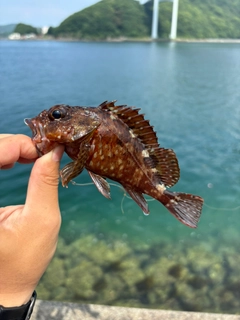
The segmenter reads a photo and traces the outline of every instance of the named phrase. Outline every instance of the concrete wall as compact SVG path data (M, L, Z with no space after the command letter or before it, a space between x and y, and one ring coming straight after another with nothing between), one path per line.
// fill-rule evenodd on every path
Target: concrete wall
M188 312L181 312L158 310L133 308L115 307L96 305L84 305L80 304L66 303L43 301L37 301L34 310L31 320L97 320L167 320L240 320L240 315L228 315Z

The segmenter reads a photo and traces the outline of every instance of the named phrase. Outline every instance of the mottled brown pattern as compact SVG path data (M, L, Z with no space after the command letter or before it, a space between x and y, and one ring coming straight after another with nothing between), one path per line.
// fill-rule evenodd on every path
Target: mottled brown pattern
M58 144L64 144L66 152L73 161L65 166L60 172L63 186L67 186L68 182L81 173L84 168L88 171L97 188L105 197L110 198L110 188L106 178L119 182L141 208L145 214L149 213L148 205L142 194L146 194L161 202L175 217L188 226L195 228L200 217L203 201L201 197L188 194L167 191L166 188L174 185L178 181L180 174L177 158L173 150L160 148L156 134L148 120L145 120L143 115L139 113L139 109L125 106L115 106L115 102L104 102L98 108L88 107L71 107L64 105L57 105L40 113L36 118L24 120L33 132L33 140L40 155L47 153Z

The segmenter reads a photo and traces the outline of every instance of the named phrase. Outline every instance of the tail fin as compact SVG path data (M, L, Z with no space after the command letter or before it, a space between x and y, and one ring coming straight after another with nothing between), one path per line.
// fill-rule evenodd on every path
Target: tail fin
M201 197L194 195L182 193L166 191L166 189L163 194L159 200L163 203L166 208L181 222L186 225L192 228L196 228L201 214L202 204L203 206L203 200Z

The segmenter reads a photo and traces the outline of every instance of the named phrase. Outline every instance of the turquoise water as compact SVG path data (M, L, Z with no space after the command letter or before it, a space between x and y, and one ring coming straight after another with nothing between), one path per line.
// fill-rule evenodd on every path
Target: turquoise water
M156 129L161 146L174 149L177 155L181 171L180 180L172 190L197 194L206 199L198 229L192 230L182 225L157 201L148 202L151 214L146 217L135 203L126 197L120 188L111 186L112 201L105 199L96 189L94 185L78 186L70 185L67 190L59 186L60 202L63 219L61 235L67 246L88 237L92 237L107 244L119 241L131 249L131 257L136 259L138 248L149 250L144 253L152 259L158 257L152 248L157 245L164 256L173 256L173 252L190 266L188 250L195 253L193 260L201 262L203 255L202 250L211 254L205 256L206 266L199 271L194 271L194 275L201 276L212 264L211 255L219 259L218 264L226 267L215 284L206 284L204 288L210 292L224 281L223 293L214 293L216 297L211 306L201 305L200 311L217 311L235 313L240 312L240 305L234 303L240 299L240 271L238 262L240 234L240 166L239 162L240 114L240 44L146 43L99 43L24 41L18 42L0 41L0 83L1 115L0 124L1 132L21 133L31 135L30 130L24 125L23 118L32 117L55 104L62 103L71 105L96 106L106 100L118 100L116 103L139 107ZM28 178L31 166L17 164L14 169L0 172L0 206L24 202ZM168 296L162 304L148 298L146 302L136 301L131 304L132 299L125 299L123 304L186 310L196 310L185 303L171 304ZM79 183L89 183L90 179L85 171L75 180ZM191 296L195 300L198 289L192 286ZM228 280L229 269L235 276L234 280ZM236 265L230 265L230 256L236 258ZM117 301L104 300L103 303L117 304ZM83 301L99 302L90 297ZM82 301L82 298L72 297L73 301ZM223 296L228 290L231 298ZM145 271L144 265L138 267ZM223 309L222 299L226 302ZM66 156L62 164L67 163Z

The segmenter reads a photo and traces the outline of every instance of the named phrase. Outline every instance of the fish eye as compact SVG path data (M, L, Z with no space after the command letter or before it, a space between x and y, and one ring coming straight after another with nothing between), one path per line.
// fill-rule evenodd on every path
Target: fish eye
M50 120L58 120L65 117L66 113L66 111L65 110L61 108L56 108L58 109L54 109L52 112L50 109L49 116Z
M62 116L61 112L59 111L61 110L54 110L52 113L52 117L55 119L60 119Z

